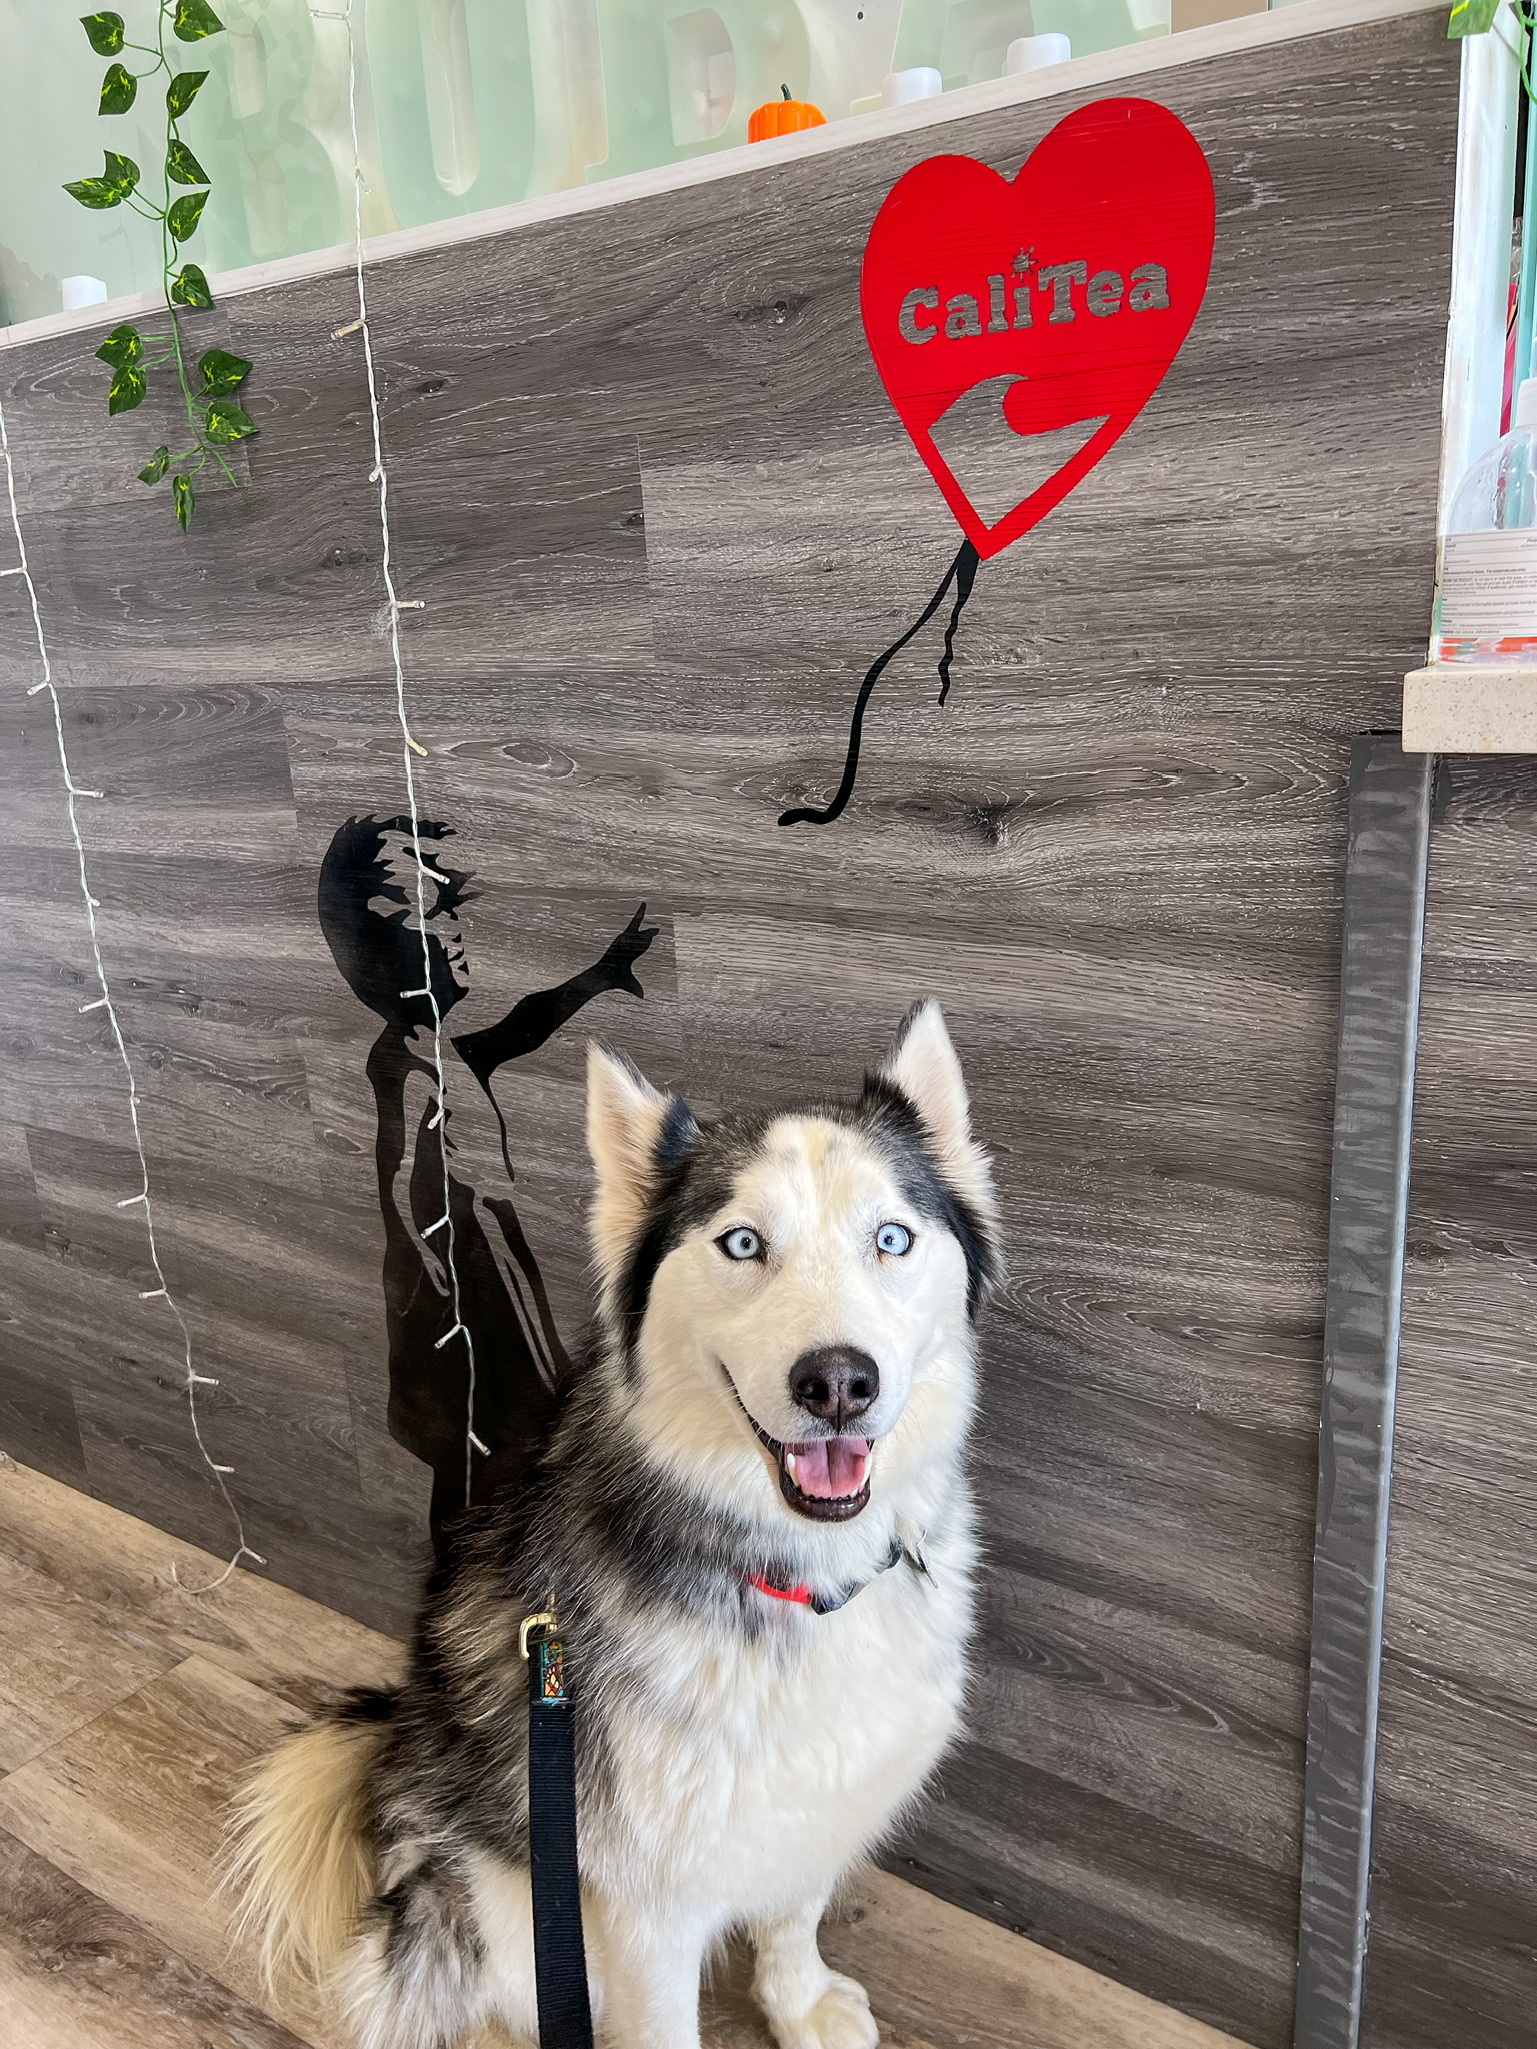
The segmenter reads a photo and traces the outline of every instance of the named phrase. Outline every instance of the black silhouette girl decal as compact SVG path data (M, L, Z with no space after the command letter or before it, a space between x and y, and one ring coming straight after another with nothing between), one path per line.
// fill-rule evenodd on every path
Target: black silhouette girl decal
M555 1412L557 1387L569 1367L538 1266L509 1194L514 1178L505 1118L491 1085L498 1068L538 1048L594 998L608 991L644 996L633 966L655 939L642 906L594 964L557 987L526 995L493 1027L446 1039L445 1055L482 1092L497 1120L505 1186L481 1190L455 1160L452 1100L440 1135L431 1003L426 998L416 850L419 836L429 984L442 1017L468 992L469 975L458 917L472 878L441 859L451 829L439 823L365 817L340 826L321 865L319 919L334 959L354 993L384 1021L366 1062L377 1112L376 1163L385 1237L383 1280L389 1343L389 1429L395 1440L433 1469L433 1537L468 1501L483 1502L516 1479L539 1448ZM460 1319L471 1338L476 1377L471 1416L469 1352L462 1342L443 1342L455 1325L443 1230L445 1144Z

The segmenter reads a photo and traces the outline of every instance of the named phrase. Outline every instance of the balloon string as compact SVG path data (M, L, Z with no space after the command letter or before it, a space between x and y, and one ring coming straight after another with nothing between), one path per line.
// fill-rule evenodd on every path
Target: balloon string
M939 609L954 582L957 590L939 666L941 682L940 704L944 703L949 691L954 638L962 610L971 592L980 560L973 542L965 540L941 583L921 615L869 668L858 691L851 718L847 753L839 789L826 808L800 807L784 811L777 820L781 827L804 823L826 825L840 817L851 797L857 776L865 712L877 682L894 657L926 626Z
M956 593L944 640L944 645L938 669L941 686L937 702L943 708L950 692L954 641L962 611L971 593L979 561L975 547L968 541L957 556L954 567Z

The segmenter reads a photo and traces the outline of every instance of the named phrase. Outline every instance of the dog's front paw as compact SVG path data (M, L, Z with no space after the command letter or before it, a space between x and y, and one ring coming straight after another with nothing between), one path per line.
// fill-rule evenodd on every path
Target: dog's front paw
M875 2049L880 2039L864 1987L847 1977L831 1973L828 1988L807 2013L792 2021L771 2015L771 2026L779 2049Z

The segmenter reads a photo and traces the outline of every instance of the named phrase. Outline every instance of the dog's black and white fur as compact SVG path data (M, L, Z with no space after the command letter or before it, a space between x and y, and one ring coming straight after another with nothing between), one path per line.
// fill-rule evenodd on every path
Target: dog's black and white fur
M781 2049L869 2049L878 2038L863 1989L823 1965L815 1936L829 1894L917 1792L958 1727L975 1551L963 1452L974 1404L973 1322L991 1272L992 1196L987 1160L972 1140L961 1073L937 1007L913 1012L890 1060L855 1100L702 1125L618 1058L592 1049L588 1134L598 1182L591 1227L602 1298L595 1349L569 1385L552 1442L527 1490L465 1521L430 1582L403 1687L354 1698L268 1759L243 1802L234 1868L271 1973L298 1968L330 1986L363 2049L456 2049L536 2038L526 1828L526 1682L517 1642L523 1616L557 1609L578 1702L580 1845L592 1995L600 2035L617 2049L698 2049L700 1970L723 1935L744 1928L757 1946L755 1992ZM764 1590L807 1588L830 1613Z

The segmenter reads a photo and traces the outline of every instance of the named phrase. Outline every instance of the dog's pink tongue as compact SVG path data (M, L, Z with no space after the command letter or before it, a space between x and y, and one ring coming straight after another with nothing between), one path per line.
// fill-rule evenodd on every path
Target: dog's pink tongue
M805 1495L820 1498L842 1498L858 1493L864 1484L871 1446L868 1439L839 1437L786 1446L793 1481Z

